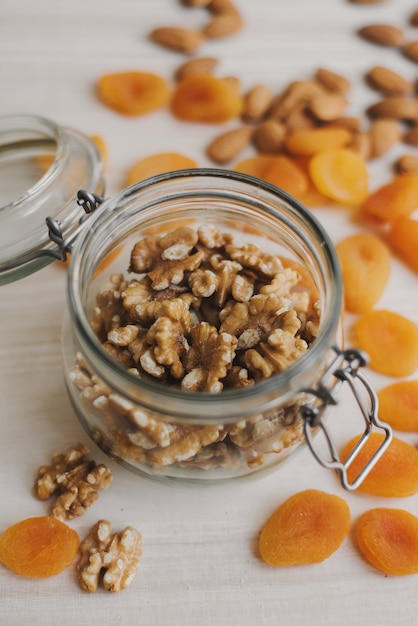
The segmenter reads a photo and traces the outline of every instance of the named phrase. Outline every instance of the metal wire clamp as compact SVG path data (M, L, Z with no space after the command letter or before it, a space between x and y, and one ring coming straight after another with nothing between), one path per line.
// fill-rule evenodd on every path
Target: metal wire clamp
M335 470L339 475L342 486L349 491L356 489L373 468L387 449L392 439L392 428L378 418L378 403L377 396L367 380L359 370L368 364L367 355L360 350L352 349L342 350L332 347L336 354L335 358L323 375L316 388L306 388L301 390L315 397L317 401L315 405L305 404L301 407L300 411L304 421L304 434L308 445L312 453L319 463L326 468ZM364 420L365 426L363 433L345 459L340 458L328 429L323 420L325 411L329 406L337 404L336 394L339 387L343 382L347 382L356 401ZM347 471L371 435L377 429L384 433L384 438L367 462L353 479L349 480ZM327 460L320 455L316 449L314 433L319 429L323 432L331 459ZM331 389L325 385L325 380L329 378L331 374L337 380Z
M82 190L77 191L77 204L84 209L84 214L80 219L77 226L69 235L65 237L62 230L62 226L59 220L48 216L45 220L48 231L49 239L58 246L55 249L47 248L36 250L20 257L11 262L1 266L1 271L8 271L24 265L42 257L51 257L56 260L65 261L76 239L84 225L85 220L90 216L103 201L103 198L93 193Z

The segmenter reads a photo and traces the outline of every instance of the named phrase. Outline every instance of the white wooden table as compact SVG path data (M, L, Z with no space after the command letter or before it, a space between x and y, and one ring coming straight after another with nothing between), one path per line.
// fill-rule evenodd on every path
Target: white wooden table
M47 506L33 497L32 486L36 468L78 440L89 444L95 460L108 462L114 474L113 485L83 517L70 523L82 536L99 517L111 520L116 530L131 524L143 533L143 557L133 585L119 594L97 593L90 595L79 590L72 566L59 576L42 581L21 578L0 567L0 626L111 625L218 625L254 626L288 624L297 626L354 625L402 626L417 623L418 608L417 577L389 578L376 571L359 557L352 537L347 538L339 551L321 565L274 570L261 562L257 554L257 538L265 518L292 492L313 487L346 496L354 521L361 512L374 506L400 506L418 515L418 499L387 500L343 492L334 476L318 465L305 447L276 472L255 480L200 489L166 486L136 477L106 458L88 439L74 415L65 391L61 370L60 329L65 302L65 272L54 265L26 279L0 288L0 532L22 518L46 514ZM220 128L178 123L165 111L141 118L123 118L98 103L94 91L95 80L103 73L129 69L154 71L169 78L184 56L161 49L147 41L146 33L153 27L173 24L195 26L204 23L203 11L183 8L176 0L74 0L67 2L16 0L3 4L0 13L0 114L34 113L91 134L99 134L106 140L109 151L107 194L123 188L126 171L138 158L160 151L179 150L206 166L205 147ZM407 17L415 7L413 0L394 0L378 5L355 5L343 0L236 0L248 24L240 35L206 44L201 53L220 57L218 75L237 75L246 89L261 81L278 91L290 80L308 78L320 66L345 74L352 82L350 113L357 115L378 96L363 84L363 73L375 64L386 65L415 80L418 68L395 51L369 45L355 36L354 29L371 22L389 22L406 28ZM417 277L395 260L392 275L379 306L403 313L418 323ZM316 214L336 241L359 228L345 210L316 209ZM388 156L371 166L372 188L390 177L389 164L406 149L398 146ZM342 442L351 430L352 409L344 403L334 413L337 440ZM376 389L389 381L369 373ZM346 318L348 340L353 319ZM418 434L404 438L417 445Z

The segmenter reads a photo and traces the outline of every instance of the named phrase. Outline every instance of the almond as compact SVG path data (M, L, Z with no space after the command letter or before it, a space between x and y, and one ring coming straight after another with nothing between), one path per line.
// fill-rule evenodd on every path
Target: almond
M408 154L400 156L395 162L394 165L395 170L400 174L418 173L418 155L410 155Z
M372 122L369 131L371 147L370 145L370 158L374 159L379 157L386 153L391 148L401 140L401 132L398 121L391 119L377 119Z
M278 96L273 102L268 116L279 119L285 119L294 108L299 105L306 105L310 103L315 96L321 95L325 94L323 89L315 80L306 80L302 81L295 81L289 84L283 93Z
M279 152L282 150L286 133L286 126L282 123L276 120L270 119L272 120L267 120L258 125L253 134L253 141L258 151L264 153L271 154Z
M346 94L350 88L350 81L343 76L339 74L324 68L317 68L315 75L316 80L328 90L340 94Z
M243 26L243 22L239 14L227 13L215 15L202 30L205 36L212 39L215 38L220 38L234 34L241 30Z
M418 121L418 100L414 98L407 98L399 96L391 96L376 103L368 107L367 112L371 117L387 118L391 118L408 121Z
M418 26L418 9L415 9L412 13L409 18L409 24L412 26Z
M408 58L408 59L417 63L418 63L418 40L415 40L410 42L403 47L403 52L404 56Z
M399 74L383 66L375 66L366 73L366 81L374 88L388 95L405 95L413 92L413 86L411 82L407 80Z
M285 121L287 131L290 132L296 130L307 129L314 128L318 123L307 111L306 106L302 103L300 103L293 107L293 108L288 114Z
M190 53L194 52L205 40L205 36L201 32L189 29L177 27L159 27L150 32L150 36L151 40L158 44L175 51Z
M371 142L370 133L366 132L357 131L353 133L351 142L348 147L353 150L357 153L366 161L370 159L371 153Z
M252 128L245 126L243 126L224 133L215 138L210 144L207 149L207 154L215 163L222 164L228 163L233 159L244 149L249 145L252 135Z
M357 4L376 4L381 3L387 1L385 0L348 0L352 3Z
M175 78L177 81L181 80L187 76L194 74L204 73L205 74L210 74L216 66L218 62L216 58L212 57L199 57L197 58L193 58L187 61L179 66L175 73Z
M273 100L274 95L271 89L267 86L263 84L257 84L245 95L244 102L243 119L250 121L258 121L263 118L269 109Z
M314 96L308 106L308 109L317 121L331 121L341 117L346 109L347 105L347 101L344 97L337 94L323 94Z
M418 146L418 126L414 126L404 134L403 138L403 142L409 145L416 146Z
M227 14L239 16L239 12L232 0L211 0L208 6L209 9L214 15Z
M361 37L373 43L385 46L401 46L404 42L404 34L403 30L395 26L387 24L373 24L360 28L357 32Z
M194 7L208 7L210 4L212 0L182 0L183 4L187 6Z

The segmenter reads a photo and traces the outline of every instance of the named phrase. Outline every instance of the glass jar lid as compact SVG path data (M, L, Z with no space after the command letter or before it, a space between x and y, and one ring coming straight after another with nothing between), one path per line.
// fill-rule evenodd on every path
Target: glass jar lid
M43 267L59 256L56 243L51 236L51 228L70 235L78 226L85 213L77 198L78 190L83 189L92 194L104 194L103 164L96 146L90 138L73 129L60 126L45 118L30 115L0 117L0 285L25 277Z

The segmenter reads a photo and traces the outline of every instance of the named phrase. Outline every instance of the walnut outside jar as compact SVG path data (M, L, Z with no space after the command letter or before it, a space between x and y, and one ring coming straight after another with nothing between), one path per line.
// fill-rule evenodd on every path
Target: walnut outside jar
M69 270L68 291L69 304L63 338L66 383L77 415L94 441L108 454L133 471L152 477L200 482L242 477L277 465L306 439L305 413L323 402L311 390L322 383L341 346L341 276L332 244L314 217L286 193L253 178L225 171L197 169L162 175L135 185L102 203L76 241ZM188 316L180 334L176 324L184 314ZM169 311L179 302L181 313ZM252 323L245 323L251 306ZM221 277L222 269L229 271L229 278ZM269 319L266 307L277 316ZM290 336L289 347L282 343ZM240 280L231 281L231 273ZM330 387L336 380L330 376Z

